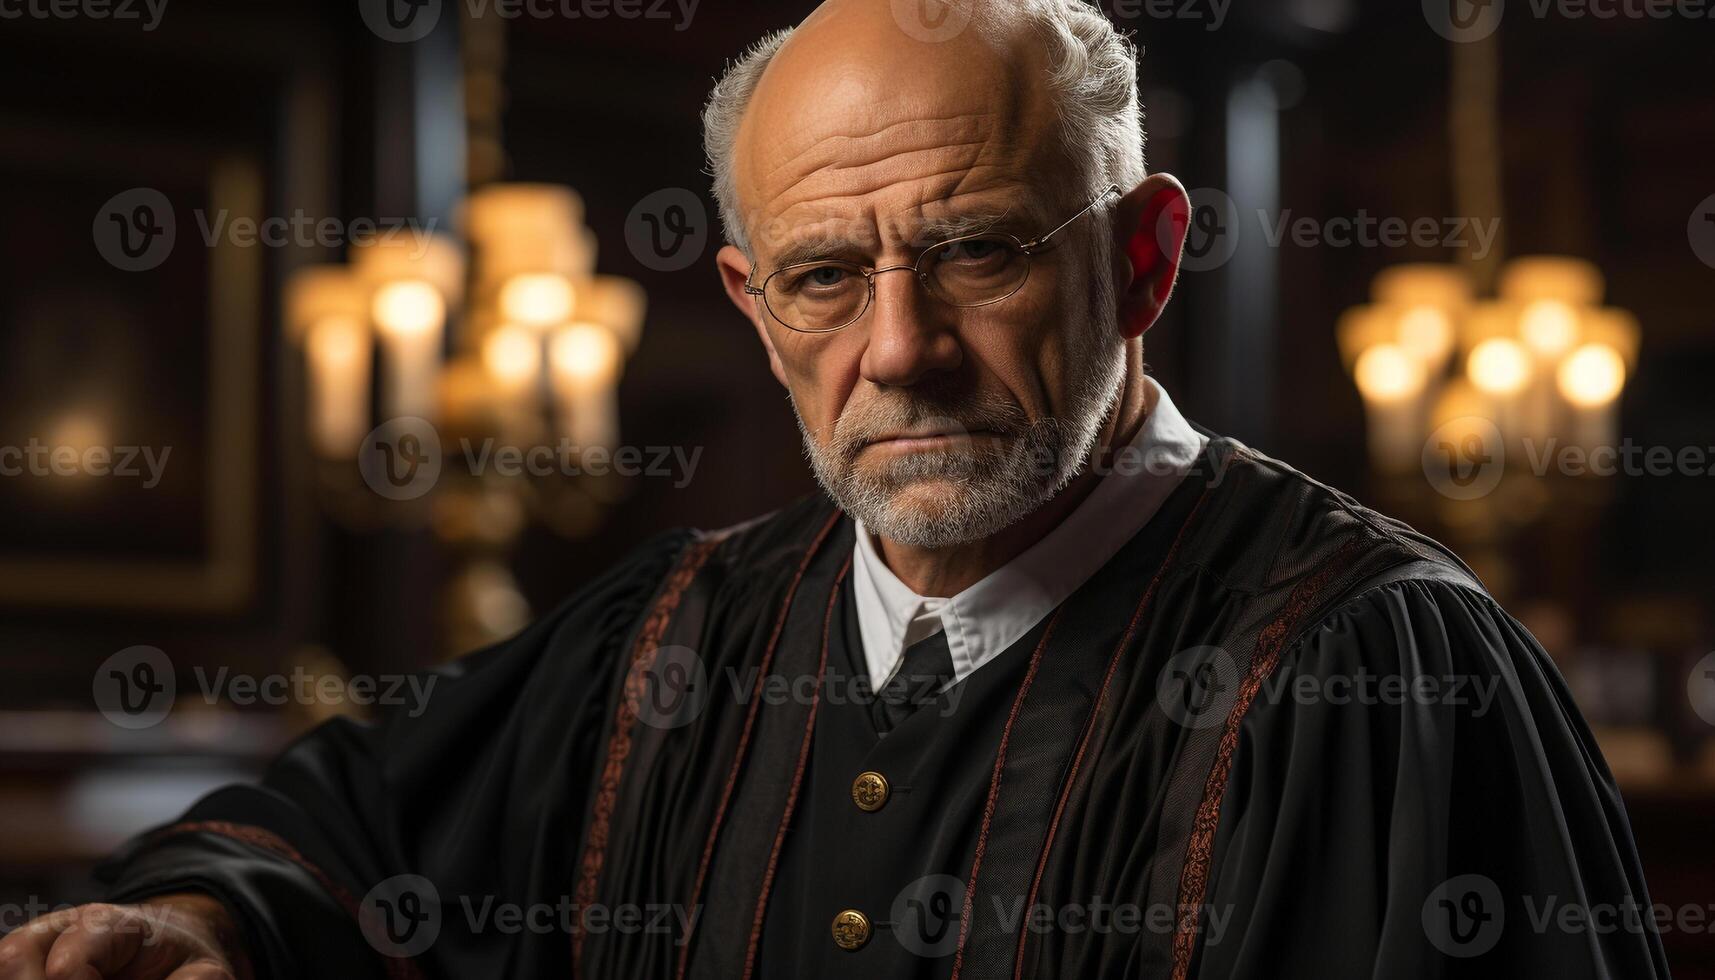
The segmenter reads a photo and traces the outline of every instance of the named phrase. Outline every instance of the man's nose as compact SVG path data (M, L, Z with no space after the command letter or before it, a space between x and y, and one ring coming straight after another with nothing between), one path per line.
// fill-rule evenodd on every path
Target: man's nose
M948 310L929 294L910 266L881 269L873 277L875 294L867 312L868 343L859 369L864 378L874 384L900 387L914 385L930 374L958 369L964 354Z

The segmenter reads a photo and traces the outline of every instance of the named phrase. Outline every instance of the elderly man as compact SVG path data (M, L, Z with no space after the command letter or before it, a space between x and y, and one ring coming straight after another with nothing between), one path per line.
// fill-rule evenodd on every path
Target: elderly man
M795 30L764 38L717 85L705 114L707 145L730 243L717 257L727 293L755 330L797 414L823 496L724 532L666 534L518 638L449 667L426 714L325 727L285 753L260 786L222 790L127 849L107 870L115 904L59 912L6 940L4 977L376 976L665 978L1666 976L1658 937L1635 914L1611 930L1541 911L1649 908L1644 883L1613 781L1547 657L1455 558L1432 542L1249 448L1191 427L1143 368L1141 337L1168 302L1188 203L1172 177L1145 174L1133 48L1092 8L1074 0L980 3L909 24L887 0L832 0Z

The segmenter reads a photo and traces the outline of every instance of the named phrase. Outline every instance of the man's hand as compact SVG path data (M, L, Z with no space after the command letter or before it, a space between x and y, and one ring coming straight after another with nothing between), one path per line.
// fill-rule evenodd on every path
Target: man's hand
M33 921L0 939L0 980L251 980L251 970L237 930L225 907L216 899L196 893L157 897L139 905L90 904L56 912Z

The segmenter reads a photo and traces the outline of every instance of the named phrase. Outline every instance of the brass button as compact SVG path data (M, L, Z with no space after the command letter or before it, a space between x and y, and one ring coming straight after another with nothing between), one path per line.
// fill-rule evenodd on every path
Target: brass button
M837 947L849 951L854 951L865 945L871 937L872 928L869 919L861 912L854 909L847 909L838 913L834 918L832 924L832 936Z
M889 799L890 787L885 777L875 771L866 771L859 774L854 781L851 788L851 795L856 807L865 812L875 812L882 808Z

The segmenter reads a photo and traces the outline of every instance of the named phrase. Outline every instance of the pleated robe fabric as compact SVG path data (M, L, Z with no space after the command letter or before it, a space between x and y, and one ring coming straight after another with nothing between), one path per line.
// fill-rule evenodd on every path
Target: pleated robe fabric
M463 977L720 978L823 976L1248 978L1667 977L1632 836L1611 776L1548 656L1457 560L1433 542L1231 439L1218 438L1150 523L1015 650L971 676L963 746L912 779L945 790L907 821L856 823L820 785L841 785L829 669L842 663L836 628L854 525L819 496L727 531L665 533L515 638L441 669L426 711L326 724L287 749L259 784L215 791L174 823L136 839L101 870L116 902L190 889L215 894L237 913L262 977ZM812 872L837 865L863 891L876 932L860 950L838 949L826 923L798 910L841 897ZM1619 928L1579 928L1572 907Z

